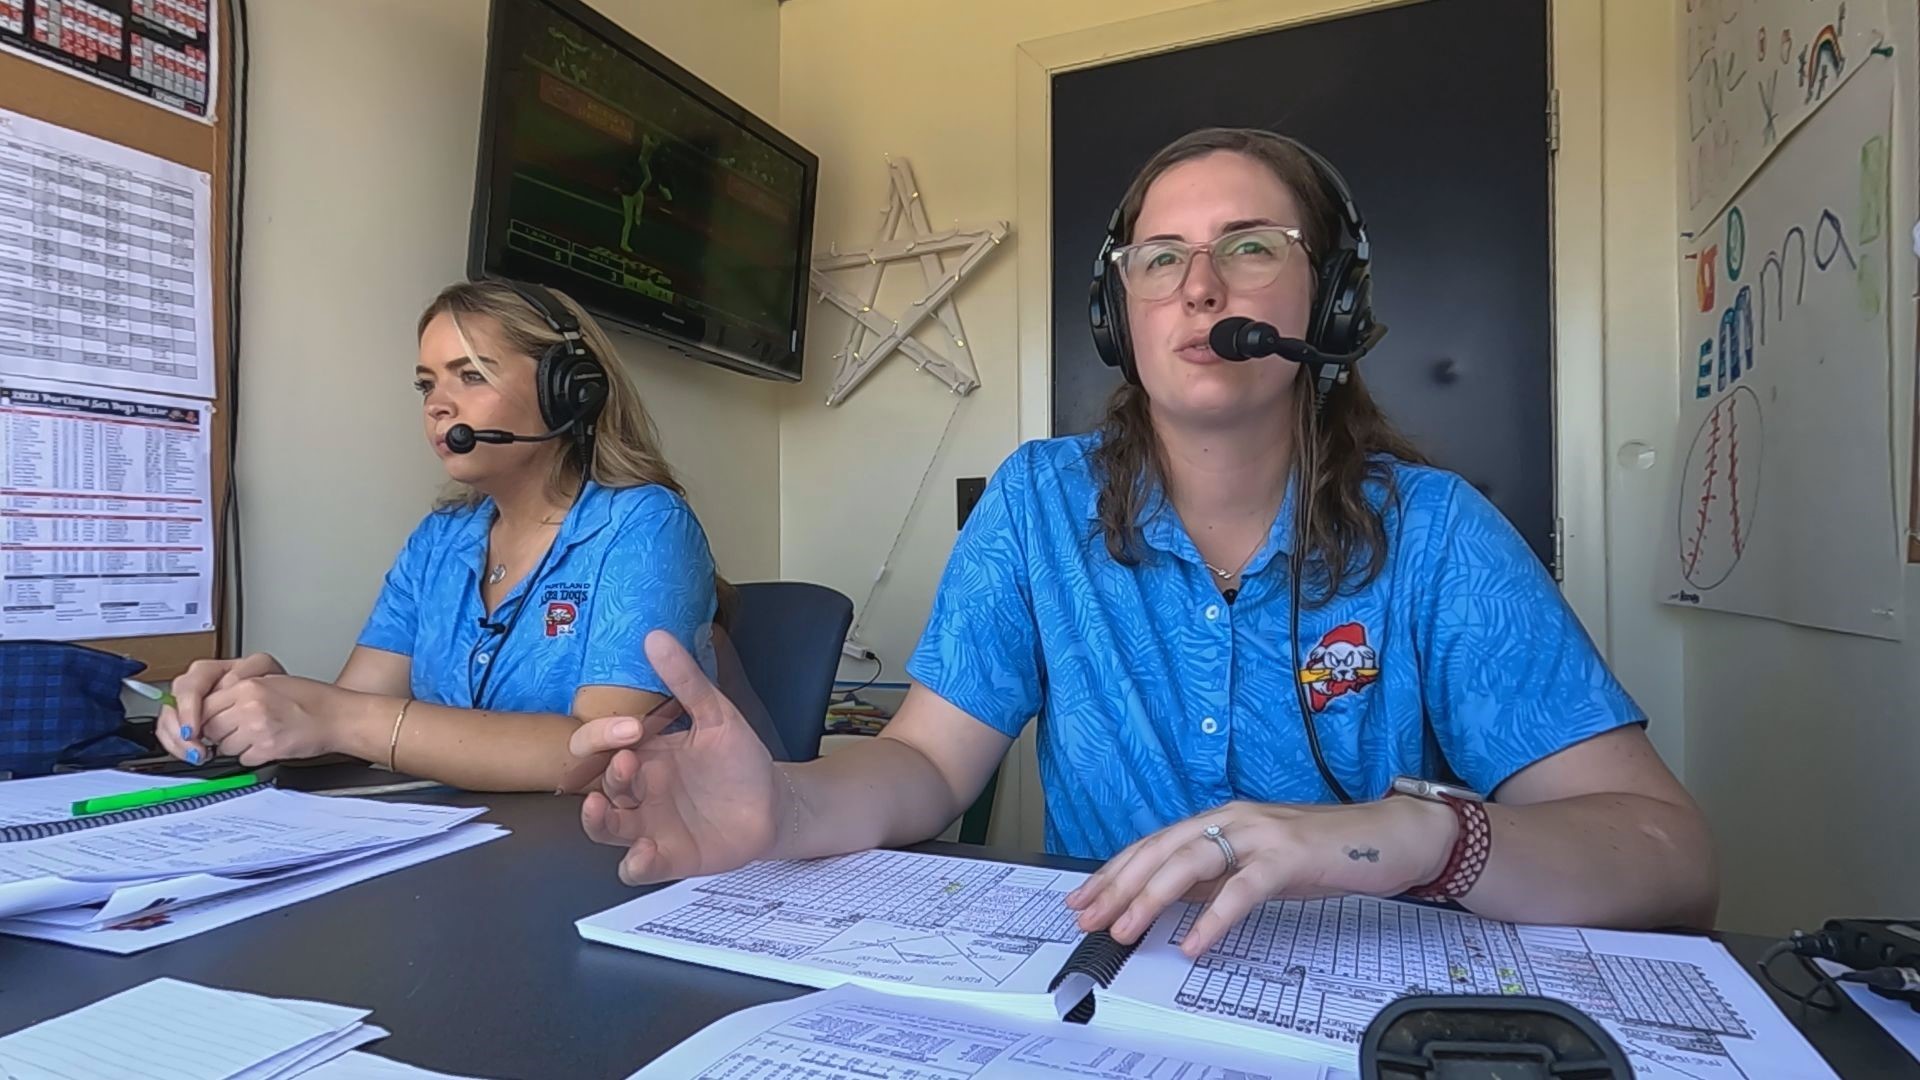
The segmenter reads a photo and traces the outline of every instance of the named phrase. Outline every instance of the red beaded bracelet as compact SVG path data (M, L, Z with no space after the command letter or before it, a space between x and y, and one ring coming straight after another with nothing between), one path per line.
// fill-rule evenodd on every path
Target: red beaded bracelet
M1459 825L1458 833L1448 858L1439 875L1432 882L1407 891L1406 895L1412 899L1434 901L1451 901L1461 899L1472 889L1485 868L1490 856L1492 838L1489 818L1482 803L1441 793L1439 797L1454 813Z

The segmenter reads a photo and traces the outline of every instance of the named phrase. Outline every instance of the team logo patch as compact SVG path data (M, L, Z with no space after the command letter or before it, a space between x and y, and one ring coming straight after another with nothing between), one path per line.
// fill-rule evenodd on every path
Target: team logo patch
M546 637L551 638L573 635L582 609L588 600L592 584L585 582L558 582L545 585L539 598L545 607L544 628Z
M1350 693L1357 693L1379 678L1378 652L1368 643L1366 630L1360 623L1347 623L1333 629L1323 636L1308 656L1299 678L1309 687L1311 709L1316 712L1323 710L1332 699Z

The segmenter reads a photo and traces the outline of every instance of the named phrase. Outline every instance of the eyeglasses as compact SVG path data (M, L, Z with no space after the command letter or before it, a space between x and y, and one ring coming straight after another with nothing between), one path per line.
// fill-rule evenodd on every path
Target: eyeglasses
M1128 294L1151 303L1172 297L1186 282L1195 253L1207 252L1216 273L1229 290L1248 293L1274 283L1287 264L1294 249L1306 246L1301 228L1284 226L1258 226L1229 232L1204 245L1173 239L1157 239L1115 248L1109 256L1122 275Z

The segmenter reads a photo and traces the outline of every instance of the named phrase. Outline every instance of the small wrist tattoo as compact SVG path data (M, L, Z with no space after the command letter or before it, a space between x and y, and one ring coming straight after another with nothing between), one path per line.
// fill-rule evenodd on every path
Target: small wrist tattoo
M1378 849L1369 848L1365 849L1349 848L1346 852L1349 859L1356 862L1364 859L1371 863L1378 863L1380 854Z

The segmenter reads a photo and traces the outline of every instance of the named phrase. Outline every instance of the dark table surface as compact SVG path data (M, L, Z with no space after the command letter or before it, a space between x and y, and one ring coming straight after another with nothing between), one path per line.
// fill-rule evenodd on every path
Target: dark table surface
M394 1033L367 1050L423 1067L489 1078L621 1078L712 1021L738 1009L807 992L802 988L670 961L582 940L572 923L636 895L616 878L617 850L591 844L578 827L578 799L540 795L475 795L438 789L395 795L396 799L489 806L483 819L510 827L512 835L128 958L0 935L0 1034L9 1033L160 976L276 996L327 1001L373 1009L370 1020ZM1873 1020L1851 1007L1830 1016L1775 999L1843 1078L1920 1079L1920 1067ZM936 843L926 850L1085 870L1081 862ZM1729 934L1716 936L1740 959L1751 963L1770 943L1764 938ZM340 782L341 773L283 777L288 787Z

